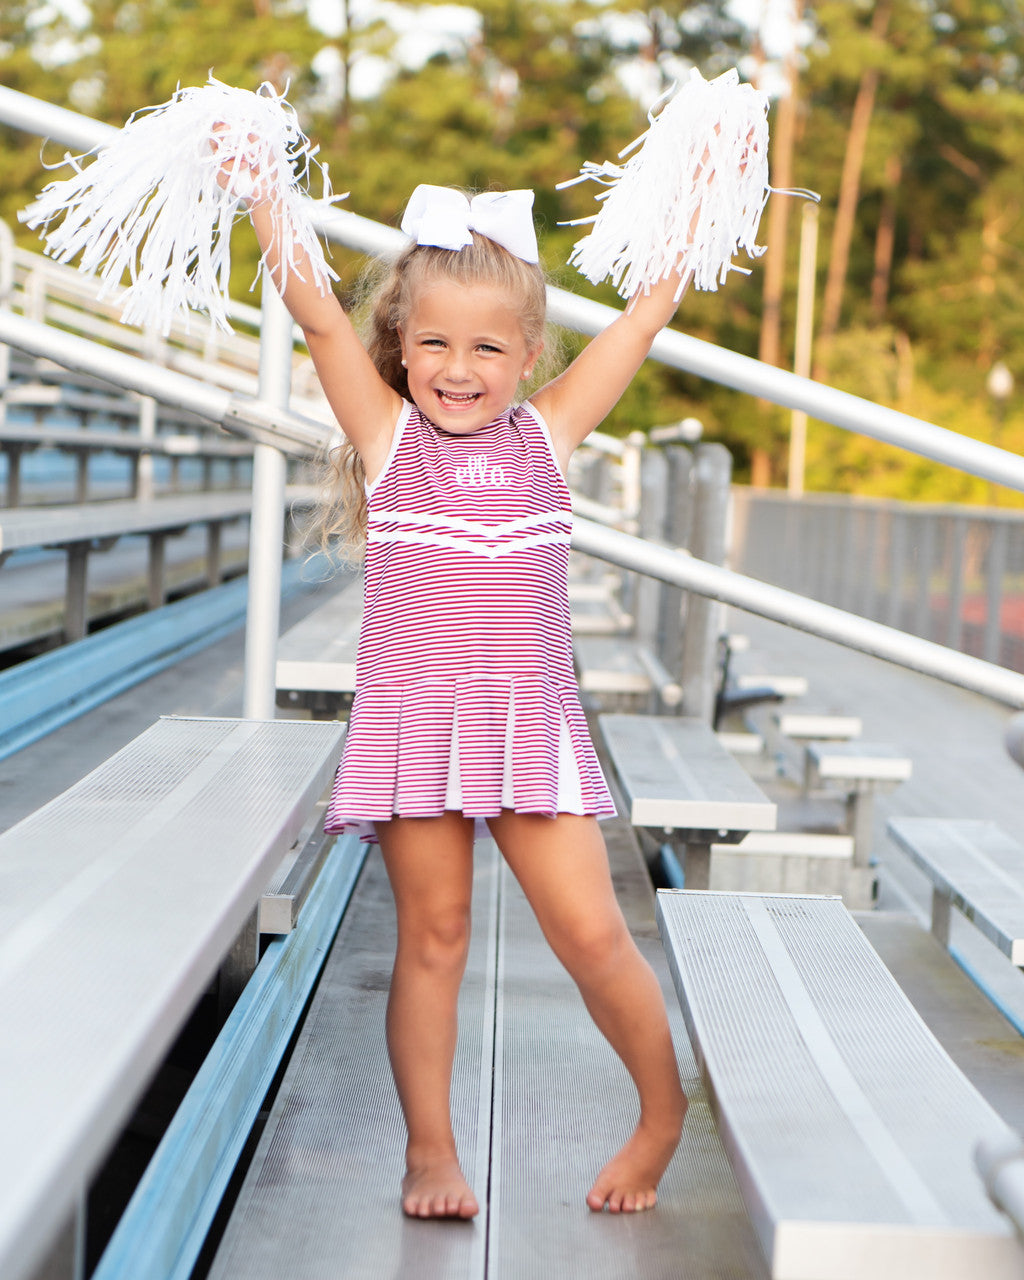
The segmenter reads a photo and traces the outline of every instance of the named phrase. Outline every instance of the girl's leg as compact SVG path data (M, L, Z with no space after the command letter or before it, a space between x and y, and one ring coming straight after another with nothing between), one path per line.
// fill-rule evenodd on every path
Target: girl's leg
M509 865L521 885L554 952L576 982L592 1018L623 1061L638 1090L641 1116L631 1138L600 1172L586 1199L591 1209L629 1212L649 1208L656 1202L656 1187L679 1141L686 1106L660 984L631 937L615 896L604 842L596 819L563 814L554 819L505 811L489 825Z
M398 940L387 1010L387 1041L393 1073L408 1131L407 1172L402 1185L402 1206L408 1216L473 1218L479 1205L458 1164L450 1113L450 1092L457 1031L457 998L468 952L472 885L472 824L458 813L445 813L442 817L425 819L398 818L377 824L377 834L396 903Z

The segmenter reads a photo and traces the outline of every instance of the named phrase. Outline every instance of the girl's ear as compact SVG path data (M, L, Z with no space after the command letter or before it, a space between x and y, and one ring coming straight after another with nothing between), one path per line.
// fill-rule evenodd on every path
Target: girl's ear
M540 342L536 348L528 351L525 364L520 376L520 380L527 380L532 376L533 370L536 363L543 351L544 347L544 343Z

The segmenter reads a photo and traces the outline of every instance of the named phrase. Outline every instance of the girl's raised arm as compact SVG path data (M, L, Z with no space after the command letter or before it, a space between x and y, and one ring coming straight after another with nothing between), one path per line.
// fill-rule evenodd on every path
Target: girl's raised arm
M638 293L628 305L606 328L596 335L569 367L531 398L549 426L556 451L564 469L573 451L604 419L620 398L645 359L656 336L671 320L678 306L675 295L680 285L680 276L673 274L655 284L647 293Z
M753 257L764 251L755 245L759 220L771 188L768 178L768 99L763 93L741 82L734 69L707 83L695 68L688 81L653 118L644 134L620 154L630 156L625 164L587 165L571 183L595 177L605 187L591 233L576 245L570 260L593 283L610 277L631 301L625 311L589 344L567 371L533 398L550 426L556 446L566 458L613 407L646 356L656 335L673 316L684 286L715 290L732 266L732 256L741 248ZM789 192L817 199L813 192Z
M250 207L250 216L270 274L296 324L302 329L322 388L344 434L360 454L368 476L374 476L386 461L402 398L381 378L338 299L330 289L321 293L303 249L296 245L294 259L283 273L277 247L275 194L259 191L257 183L257 194Z

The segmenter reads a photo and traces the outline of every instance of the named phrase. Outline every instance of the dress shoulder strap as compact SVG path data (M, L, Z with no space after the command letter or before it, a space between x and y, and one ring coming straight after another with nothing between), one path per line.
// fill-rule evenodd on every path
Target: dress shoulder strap
M532 423L543 441L557 471L561 474L562 468L556 453L552 437L547 422L533 404L528 400L518 406L514 412L521 426L527 423Z
M390 448L386 459L379 473L372 481L365 484L365 491L367 498L371 497L390 470L397 454L411 416L415 409L415 405L404 399L394 429Z

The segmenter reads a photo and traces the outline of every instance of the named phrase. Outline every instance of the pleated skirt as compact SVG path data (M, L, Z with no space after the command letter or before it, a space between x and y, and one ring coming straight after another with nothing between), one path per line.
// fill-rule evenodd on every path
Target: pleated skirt
M555 682L540 673L515 676L470 675L397 684L377 683L356 690L345 746L325 818L327 832L357 831L363 839L375 840L374 823L397 816L431 817L452 809L477 820L495 816L504 809L552 816L564 812L605 818L615 816L615 807L592 743L575 684Z

